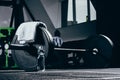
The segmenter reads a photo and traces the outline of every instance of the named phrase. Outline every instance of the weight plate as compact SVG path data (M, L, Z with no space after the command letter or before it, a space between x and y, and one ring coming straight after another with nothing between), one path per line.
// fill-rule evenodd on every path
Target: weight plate
M44 35L44 40L45 42L44 41L45 44L43 48L44 48L46 56L45 54L46 58L47 56L53 54L54 48L53 41L53 37L52 36L47 29L43 28L40 29L44 32L43 33L47 35Z
M98 52L97 53L93 52L87 52L84 56L85 64L87 67L96 67L94 68L108 67L110 63L112 55L113 43L112 42L107 36L103 35L98 35L94 36L88 39L88 48L90 51L94 50Z
M38 63L37 56L37 51L35 47L31 47L31 49L29 50L14 50L16 49L12 50L12 55L15 62L20 68L26 71L33 71L37 70ZM50 52L50 50L51 52L53 48L52 45L52 37L48 31L46 30L48 29L42 28L39 27L40 34L39 37L37 36L39 40L37 41L40 41L39 44L40 45L42 45L45 51L45 57L47 57L47 56ZM16 34L12 42L12 44L19 44L17 38ZM37 44L35 43L37 42L33 43L33 45L39 45Z

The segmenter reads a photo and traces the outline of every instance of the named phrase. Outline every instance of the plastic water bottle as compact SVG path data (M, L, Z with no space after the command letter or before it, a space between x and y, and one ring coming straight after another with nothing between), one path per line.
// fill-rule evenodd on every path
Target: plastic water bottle
M40 68L40 70L45 71L45 55L43 54L45 54L43 50L40 48L38 54L39 54L38 57L38 65Z
M45 69L45 56L44 55L40 55L39 59L38 60L38 65L40 68L40 70L44 71Z

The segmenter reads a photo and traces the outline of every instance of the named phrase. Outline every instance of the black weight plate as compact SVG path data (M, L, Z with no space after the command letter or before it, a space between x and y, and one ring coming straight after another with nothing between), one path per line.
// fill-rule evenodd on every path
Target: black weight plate
M38 62L37 57L37 52L34 48L30 48L32 49L28 51L29 50L14 50L16 49L12 50L12 55L15 62L20 68L26 71L33 71L37 69ZM50 54L50 50L51 52L53 48L52 47L52 38L50 34L47 30L48 29L43 28L39 28L41 32L42 36L42 37L39 38L43 40L42 42L43 43L38 45L42 45L44 47L45 53L46 58L49 52ZM15 36L12 42L12 44L18 44L17 37L18 36Z
M44 41L45 45L43 47L45 51L45 55L47 58L47 56L52 54L54 50L53 39L52 35L51 35L47 29L43 28L40 29L42 30L44 34L47 34L45 35L44 36Z
M88 39L88 43L89 41L88 45L89 47L88 48L92 50L92 49L96 48L98 51L98 53L94 54L92 53L94 52L88 52L84 55L85 65L89 67L97 68L108 67L110 63L112 55L113 43L112 42L107 36L103 35L98 35L94 36Z

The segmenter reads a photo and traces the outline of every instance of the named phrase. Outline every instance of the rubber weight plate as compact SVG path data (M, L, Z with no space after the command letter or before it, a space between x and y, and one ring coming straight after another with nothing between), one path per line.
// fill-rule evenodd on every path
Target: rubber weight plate
M97 53L93 52L87 52L84 56L85 65L88 67L97 68L108 67L110 63L112 55L113 43L112 42L107 36L103 35L97 35L95 36L94 36L88 39L88 49L92 51L93 49L97 51Z
M31 49L29 50L14 50L16 49L12 50L12 55L15 62L20 68L26 71L33 71L37 70L38 61L37 58L37 49L36 51L35 47L31 47ZM53 51L52 42L52 38L51 34L46 30L48 29L43 28L39 28L41 32L42 37L41 35L40 38L40 39L44 40L41 42L43 43L38 45L42 45L44 49L45 53L45 57L47 57L48 54L52 51ZM17 36L15 34L14 40L13 38L12 44L19 44L17 40Z

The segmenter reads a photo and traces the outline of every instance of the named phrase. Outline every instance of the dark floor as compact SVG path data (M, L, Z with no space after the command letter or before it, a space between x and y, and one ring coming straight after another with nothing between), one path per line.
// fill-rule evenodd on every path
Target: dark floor
M120 80L120 68L108 68L104 69L64 69L66 70L60 69L48 69L44 72L39 71L37 72L26 72L22 70L0 70L0 80Z

